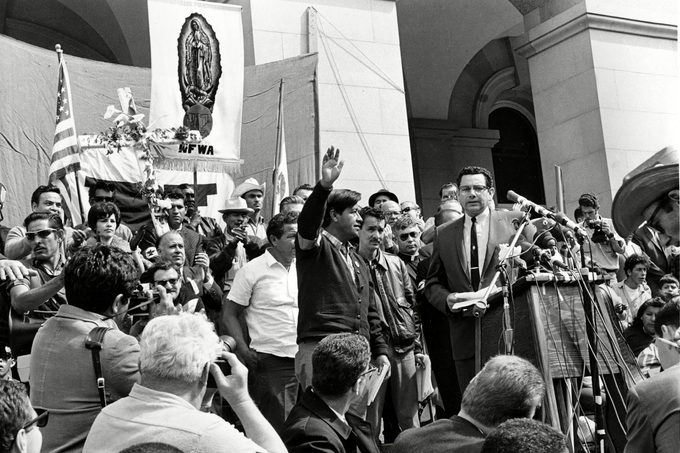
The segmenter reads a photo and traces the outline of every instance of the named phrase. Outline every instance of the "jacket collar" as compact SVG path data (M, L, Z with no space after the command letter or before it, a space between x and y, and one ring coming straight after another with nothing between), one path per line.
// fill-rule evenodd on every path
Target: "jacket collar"
M347 440L352 433L352 431L349 425L338 418L338 417L322 399L309 387L304 393L301 401L302 405L331 427L343 440Z

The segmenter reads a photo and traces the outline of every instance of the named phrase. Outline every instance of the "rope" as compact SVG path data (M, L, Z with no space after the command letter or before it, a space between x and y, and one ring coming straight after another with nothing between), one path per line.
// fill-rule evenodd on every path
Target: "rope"
M324 22L328 24L347 42L362 56L364 57L364 61L344 47L340 45L338 41L332 37L327 35L321 24L319 28L323 35L334 42L339 47L347 52L348 54L389 84L396 90L404 95L404 90L385 73L363 52L355 45L353 41L346 37L339 28L334 25L331 21L322 14L315 8L313 9L316 13Z
M347 92L342 80L333 54L330 49L326 40L326 35L320 23L320 34L322 46L323 46L330 63L331 69L346 106L351 119L360 141L373 168L382 186L389 189L382 174L374 156L370 149L369 145L360 126Z

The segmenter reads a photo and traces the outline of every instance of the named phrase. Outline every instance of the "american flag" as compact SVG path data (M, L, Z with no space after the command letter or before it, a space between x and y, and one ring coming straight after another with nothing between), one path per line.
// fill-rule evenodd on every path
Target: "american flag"
M74 225L82 223L82 211L79 196L77 173L80 169L80 148L75 126L68 73L64 59L58 49L60 55L59 64L59 74L56 115L56 126L49 173L49 181L60 189L66 208L70 213L71 219Z

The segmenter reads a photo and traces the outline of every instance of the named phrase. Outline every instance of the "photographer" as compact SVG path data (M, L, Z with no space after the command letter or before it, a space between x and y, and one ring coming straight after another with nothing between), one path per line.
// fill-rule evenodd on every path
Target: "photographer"
M86 347L86 339L94 327L109 328L101 342L102 346L99 356L107 401L114 401L127 395L135 382L139 382L139 345L136 339L117 329L116 321L127 311L129 298L137 284L137 276L131 256L117 248L99 244L91 248L86 247L74 255L64 269L64 285L69 304L61 305L56 315L45 322L38 332L33 343L30 367L31 399L34 407L52 412L50 424L44 429L44 451L80 451L91 425L101 408L100 397L94 368L92 351ZM151 304L151 317L175 311L174 307L164 288L157 287L160 297L159 304Z
M216 237L206 245L206 250L209 256L211 269L214 277L225 293L230 289L236 272L247 262L261 254L258 238L247 234L246 225L249 217L254 211L248 207L245 200L239 197L226 199L225 208L219 211L223 216L226 227L224 233Z
M596 266L606 272L606 277L614 280L619 269L619 255L624 253L624 240L616 233L611 219L602 217L599 214L600 207L598 197L593 194L587 193L580 196L578 203L584 219L580 225L583 226L588 236L588 240L584 241L583 247L580 253L585 253L586 263L590 266Z
M230 352L225 352L211 325L204 317L184 314L153 319L145 329L140 342L139 366L141 374L141 384L135 384L129 396L103 409L91 428L83 452L118 452L130 446L145 442L163 442L184 451L201 452L227 451L258 452L264 449L270 452L286 452L285 447L276 433L257 408L247 391L247 369ZM209 376L213 377L220 395L227 400L242 422L248 438L218 416L199 411L206 392ZM215 361L219 356L231 370L225 375Z

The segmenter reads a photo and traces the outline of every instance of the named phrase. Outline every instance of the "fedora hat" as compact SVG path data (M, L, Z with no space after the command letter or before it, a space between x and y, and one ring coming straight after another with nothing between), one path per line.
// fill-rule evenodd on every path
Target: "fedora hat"
M254 190L258 190L265 194L266 183L259 184L255 178L249 178L235 188L233 194L232 192L232 197L242 197L248 192Z
M218 211L223 214L231 212L235 212L242 213L251 214L255 211L248 207L245 200L239 197L233 197L226 200L224 209Z
M397 195L384 188L383 188L378 191L370 196L369 199L369 203L368 203L370 207L373 207L374 202L377 197L382 195L386 196L391 200L397 203L399 203L399 199L398 199Z
M624 177L622 185L617 192L612 205L612 218L616 231L625 237L638 229L643 223L649 220L650 212L647 208L662 197L679 188L680 181L678 164L679 160L678 151L675 147L669 146L656 153Z

